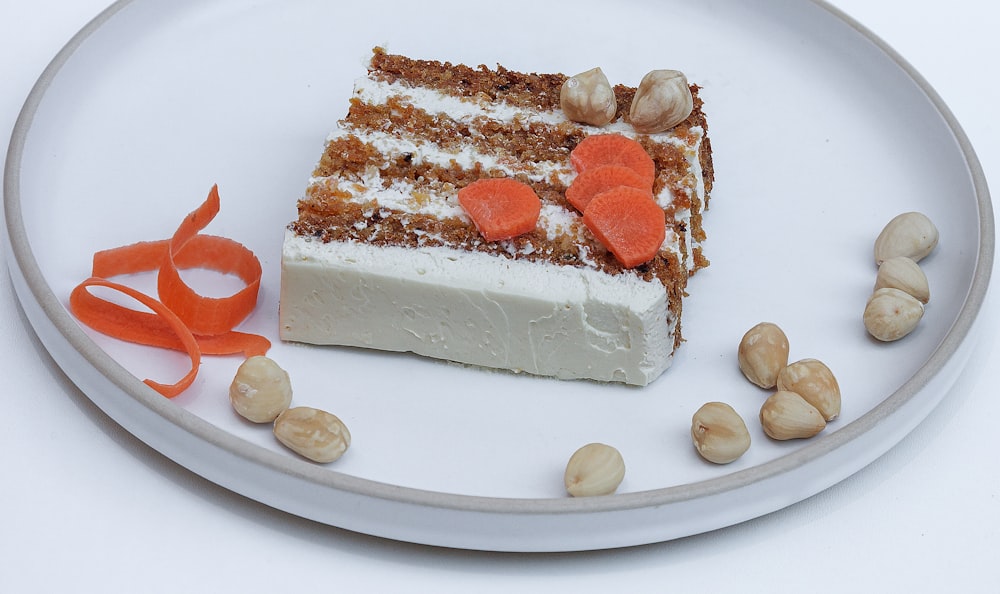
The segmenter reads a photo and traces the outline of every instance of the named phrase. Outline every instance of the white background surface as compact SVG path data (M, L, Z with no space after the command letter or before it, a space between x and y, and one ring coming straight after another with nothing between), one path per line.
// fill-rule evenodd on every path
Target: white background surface
M994 334L1000 321L990 300L979 321L986 329L965 376L928 420L882 459L836 487L791 508L735 527L674 542L615 551L564 555L497 555L444 550L383 541L300 520L232 494L186 471L142 444L109 420L59 372L32 334L16 304L5 270L0 291L5 417L0 446L4 477L0 493L0 592L108 591L273 591L312 587L364 591L606 591L612 589L756 591L770 585L779 591L806 588L812 591L998 591L1000 571L995 559L1000 548L1000 468L995 459L1000 443L995 427L1000 406L992 388L999 372ZM1000 159L995 116L1000 94L992 64L1000 51L994 30L1000 11L984 2L921 2L841 0L835 3L890 43L920 71L944 98L968 134L991 180L999 179ZM75 32L109 3L97 0L15 2L0 0L0 137L6 142L20 106L44 66Z

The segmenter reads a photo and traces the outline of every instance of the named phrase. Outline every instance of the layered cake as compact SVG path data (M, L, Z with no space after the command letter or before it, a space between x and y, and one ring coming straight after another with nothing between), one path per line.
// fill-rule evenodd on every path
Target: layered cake
M538 74L413 59L375 49L366 76L356 81L347 116L336 124L298 206L298 218L288 226L283 245L279 332L282 340L409 352L460 363L568 379L577 378L645 385L665 371L681 341L681 311L689 276L707 263L699 246L705 237L701 222L713 181L710 143L697 85L690 85L692 110L680 123L663 132L638 133L628 114L637 88L615 85L610 122L599 126L571 120L560 106L560 93L570 77L560 74ZM585 223L583 213L565 197L578 174L570 155L586 137L613 133L637 141L654 162L649 196L664 213L663 240L647 262L623 264ZM479 180L511 179L531 188L539 201L535 224L511 237L488 239L459 199L459 193Z

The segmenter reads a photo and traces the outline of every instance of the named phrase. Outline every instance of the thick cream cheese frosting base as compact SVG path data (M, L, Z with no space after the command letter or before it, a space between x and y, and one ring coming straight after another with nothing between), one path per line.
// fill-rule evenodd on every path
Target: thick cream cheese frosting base
M413 353L456 362L567 379L588 379L646 386L670 366L676 321L669 311L663 286L657 281L645 281L632 272L609 276L590 269L531 262L442 247L407 248L347 242L324 242L288 232L284 240L279 314L281 339L320 345L342 345Z

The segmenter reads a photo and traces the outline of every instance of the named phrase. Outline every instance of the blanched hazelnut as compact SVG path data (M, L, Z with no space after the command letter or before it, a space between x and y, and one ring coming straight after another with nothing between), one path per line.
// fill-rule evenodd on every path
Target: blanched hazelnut
M274 422L273 433L282 444L302 456L317 463L328 463L340 458L350 445L351 437L349 430L337 416L323 410L303 406L287 409L280 414Z
M696 450L704 459L717 464L727 464L741 457L750 447L751 437L746 425L737 412L730 405L720 402L710 402L703 405L692 417L691 435Z
M261 423L271 422L284 410L289 406L292 396L292 390L288 374L272 360L264 356L255 356L247 359L240 365L230 386L229 393L231 404L236 412L252 422Z
M932 221L925 214L918 212L907 212L894 217L883 229L875 241L874 250L876 265L880 265L887 259L898 256L910 257L914 262L918 262L932 251L938 243L939 233Z
M693 97L685 75L681 71L671 70L655 70L644 76L636 92L631 105L629 115L630 122L637 132L647 134L663 132L672 128L687 118L693 109Z
M764 402L760 411L760 420L765 433L770 437L777 440L784 440L810 438L819 433L826 427L826 422L821 413L798 394L787 391L777 391Z
M564 482L567 492L574 497L606 495L614 493L624 478L625 466L622 456L616 448L602 443L591 443L580 448L571 457L564 472Z
M613 89L602 70L598 67L571 77L564 82L560 91L560 106L567 118L573 121L594 126L602 126L610 122L614 119L617 109L617 103Z
M738 365L745 376L754 384L763 388L773 388L776 384L778 373L788 364L789 350L789 343L785 334L775 323L763 322L756 325L745 333L738 347Z

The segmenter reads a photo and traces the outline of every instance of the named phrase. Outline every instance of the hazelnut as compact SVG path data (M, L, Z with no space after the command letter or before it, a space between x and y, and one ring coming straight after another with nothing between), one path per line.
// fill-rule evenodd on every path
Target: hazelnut
M292 398L292 390L287 372L266 356L255 356L247 359L240 365L230 386L229 393L231 404L236 412L252 422L261 423L271 422L284 410L289 406Z
M730 405L720 402L710 402L703 405L692 417L691 435L696 450L704 459L717 464L727 464L741 457L749 448L751 440L747 426L739 415Z
M874 290L885 288L896 288L909 294L924 304L928 303L930 295L928 280L921 268L915 261L905 256L896 256L883 261L878 270Z
M841 409L841 393L838 382L829 367L819 360L813 359L804 359L786 366L777 376L776 384L778 391L788 391L796 393L818 410L826 421L831 421L839 416Z
M613 89L602 70L598 67L576 75L567 79L563 84L560 91L560 106L567 118L573 121L594 126L602 126L609 123L614 119L617 109L617 103Z
M571 457L564 472L564 482L567 492L574 497L587 496L608 495L614 493L624 478L625 468L623 459L618 450L611 446L600 443L591 443L580 448Z
M817 434L825 428L826 422L819 411L796 393L787 391L777 391L764 402L760 411L760 420L765 433L770 437L777 440L784 440L808 438Z
M635 94L629 111L629 120L636 131L643 134L651 134L666 131L680 123L689 116L693 108L693 99L687 79L682 72L674 70L654 70L643 77Z
M280 442L291 450L308 459L320 463L327 463L339 459L351 444L351 435L344 423L336 416L328 412L310 407L301 406L284 410L274 422L273 433Z
M789 354L789 342L783 331L775 323L763 322L755 326L746 332L741 341L738 348L738 364L744 375L753 383L760 387L768 389L775 386L779 372L787 365Z
M930 253L938 243L939 233L937 229L927 216L918 212L908 212L899 215L892 219L883 229L875 241L874 252L876 264L880 265L887 259L898 256L910 257L914 262L918 262Z
M923 304L913 296L901 290L894 288L882 288L875 291L867 303L863 316L864 325L868 332L876 339L885 342L895 341L904 337L914 330L923 316L924 312Z

